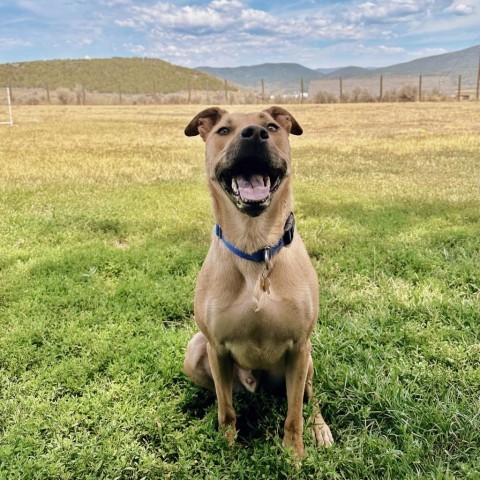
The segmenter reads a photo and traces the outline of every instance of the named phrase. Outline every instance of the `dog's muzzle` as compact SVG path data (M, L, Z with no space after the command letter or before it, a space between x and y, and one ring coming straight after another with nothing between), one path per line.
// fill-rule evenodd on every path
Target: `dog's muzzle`
M270 136L267 129L253 124L243 129L238 138L229 148L226 154L226 162L217 172L217 178L223 189L239 210L251 216L258 216L269 206L273 195L279 187L287 172L287 163L275 150L270 143Z

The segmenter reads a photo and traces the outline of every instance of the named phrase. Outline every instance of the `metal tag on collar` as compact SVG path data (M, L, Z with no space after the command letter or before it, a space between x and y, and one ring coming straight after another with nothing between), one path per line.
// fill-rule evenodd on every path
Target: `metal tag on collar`
M263 248L263 252L264 256L263 260L266 265L269 265L272 255L270 246L268 246Z

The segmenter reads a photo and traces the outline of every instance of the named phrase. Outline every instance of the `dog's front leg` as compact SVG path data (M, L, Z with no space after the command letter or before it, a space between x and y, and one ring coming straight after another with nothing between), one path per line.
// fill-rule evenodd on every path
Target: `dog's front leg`
M308 371L310 350L310 343L308 340L300 349L288 352L286 360L286 373L285 371L288 408L283 441L283 446L292 448L295 454L300 457L304 456L303 435L303 400L307 375Z
M228 443L233 444L236 437L236 417L233 405L233 360L228 352L215 349L209 342L207 346L211 370L214 381L218 407L218 414L219 428L223 430Z

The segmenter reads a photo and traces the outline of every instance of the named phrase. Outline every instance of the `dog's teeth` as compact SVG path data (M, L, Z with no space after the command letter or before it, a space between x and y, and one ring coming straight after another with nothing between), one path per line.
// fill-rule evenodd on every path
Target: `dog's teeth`
M232 178L231 187L234 194L237 195L239 194L239 191L238 184L235 178Z
M270 178L271 177L267 176L263 178L264 184L264 186L270 188L271 180L270 182Z

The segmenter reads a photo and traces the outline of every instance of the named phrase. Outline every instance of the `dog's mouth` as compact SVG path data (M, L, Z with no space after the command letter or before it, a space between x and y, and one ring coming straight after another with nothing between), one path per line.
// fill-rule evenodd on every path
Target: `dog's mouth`
M220 180L222 187L239 209L252 216L259 216L269 205L273 195L280 185L282 178L280 175L268 175L257 173L259 174L249 174L227 175L223 176Z

